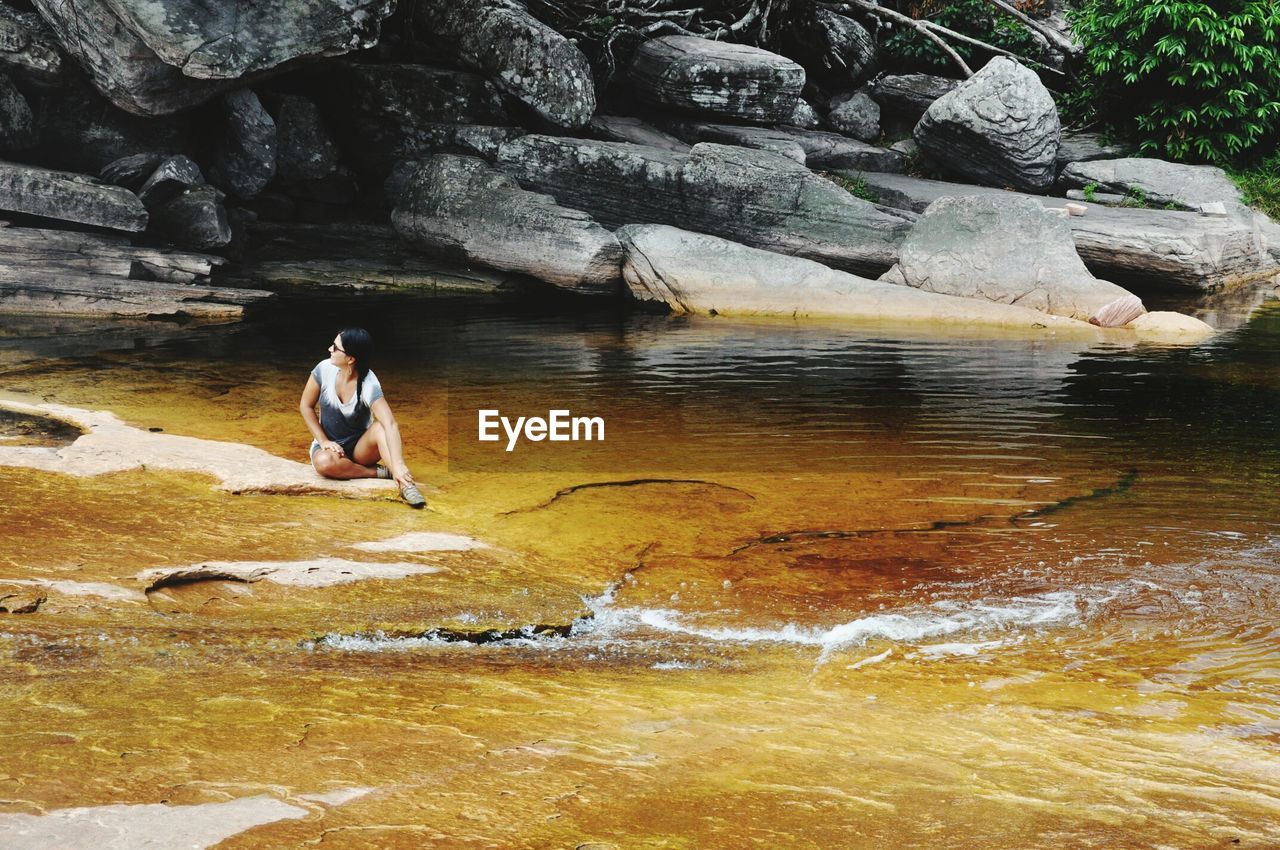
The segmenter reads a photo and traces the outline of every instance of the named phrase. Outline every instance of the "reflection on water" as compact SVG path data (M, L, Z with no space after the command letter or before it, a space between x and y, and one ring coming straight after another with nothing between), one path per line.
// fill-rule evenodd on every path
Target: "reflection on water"
M240 831L218 847L634 847L1273 847L1280 843L1280 680L1276 571L1280 570L1280 310L1272 303L1237 328L1190 349L1018 338L938 340L859 328L574 313L526 304L401 299L285 305L242 326L109 329L102 334L25 333L12 320L0 335L0 393L113 411L136 426L249 444L292 458L306 449L295 406L302 382L339 325L368 325L381 347L377 370L402 427L416 476L441 488L425 515L390 502L224 494L200 478L144 469L86 480L0 469L0 597L45 596L36 613L0 617L0 706L9 745L0 751L0 846L56 808L121 804L209 805L266 794L307 813ZM310 588L215 576L144 595L139 573L206 562L314 560L413 565L407 577ZM523 445L515 457L475 455L473 409L483 403L528 413L562 406L604 416L611 429L604 443ZM412 552L377 544L423 531L465 533L490 545Z

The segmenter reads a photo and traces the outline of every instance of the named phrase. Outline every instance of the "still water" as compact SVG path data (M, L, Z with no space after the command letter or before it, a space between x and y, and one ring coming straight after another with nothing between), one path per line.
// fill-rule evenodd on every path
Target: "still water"
M248 445L302 461L309 440L295 409L303 381L340 325L365 324L379 343L377 370L432 508L417 514L392 498L226 494L202 477L149 468L87 478L0 467L0 595L39 592L48 598L33 614L0 614L0 846L48 846L49 813L105 806L137 830L176 810L188 825L251 799L280 810L191 840L220 847L627 847L1270 848L1280 845L1280 304L1274 301L1212 340L1189 348L1029 337L941 338L877 328L544 311L517 302L367 297L286 304L238 325L206 328L7 320L0 332L0 396L110 411L136 427ZM430 565L435 572L317 588L204 580L147 591L139 572L216 561L294 561L333 558ZM604 442L523 444L513 452L475 440L477 407L530 416L560 407L606 420ZM356 545L427 531L466 535L485 545L449 551L369 551ZM55 445L75 437L11 415L0 419L0 439L12 445Z

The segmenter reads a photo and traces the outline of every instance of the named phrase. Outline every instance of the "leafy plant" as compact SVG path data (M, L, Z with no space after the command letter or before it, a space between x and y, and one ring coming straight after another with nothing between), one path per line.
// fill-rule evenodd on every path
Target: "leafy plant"
M1094 181L1085 185L1082 190L1084 201L1091 203L1095 202L1096 193L1100 185Z
M912 17L928 20L991 45L1033 60L1041 58L1041 45L1023 25L1010 16L999 12L983 0L951 0L947 2L929 1L911 4ZM885 42L884 48L889 54L920 65L941 69L951 69L951 61L935 43L913 30L905 28L899 30ZM985 56L988 52L957 41L950 41L956 52L968 62L978 50Z
M1132 186L1126 192L1120 205L1123 207L1138 208L1148 208L1147 194L1145 190L1138 186Z
M1238 170L1228 169L1228 174L1239 186L1247 203L1274 219L1280 220L1280 150L1254 167Z
M1084 77L1078 96L1066 99L1068 110L1078 115L1092 105L1101 119L1136 136L1142 151L1180 160L1191 159L1226 164L1263 142L1280 124L1280 3L1270 0L1086 0L1071 16L1074 32L1083 44Z
M838 173L827 172L823 175L856 197L874 203L880 203L880 197L871 188L861 176L850 178Z

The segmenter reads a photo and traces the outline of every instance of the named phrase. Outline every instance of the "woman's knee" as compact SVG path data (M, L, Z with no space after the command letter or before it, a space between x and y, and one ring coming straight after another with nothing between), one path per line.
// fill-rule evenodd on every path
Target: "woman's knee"
M339 460L334 453L322 450L318 450L312 456L313 464L318 473L327 478L335 478L337 466L339 465Z

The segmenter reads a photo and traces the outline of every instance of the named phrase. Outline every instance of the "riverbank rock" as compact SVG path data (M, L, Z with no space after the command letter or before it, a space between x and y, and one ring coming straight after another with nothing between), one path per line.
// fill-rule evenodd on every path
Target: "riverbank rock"
M1057 160L1057 164L1059 171L1069 163L1106 159L1115 159L1131 156L1136 150L1133 146L1126 143L1105 143L1101 133L1095 133L1064 130L1061 134Z
M900 154L835 133L782 126L771 128L689 121L670 121L665 125L676 136L690 143L711 142L774 152L816 170L844 169L895 172L903 170L905 162Z
M583 212L557 205L550 196L522 190L513 178L496 171L478 158L441 154L433 157L410 177L391 219L398 233L415 247L500 270L524 273L570 291L588 294L616 294L620 284L621 249L615 237Z
M53 34L41 18L35 13L22 11L0 3L0 66L21 79L38 86L50 86L59 84L63 75L63 58Z
M1249 211L1240 190L1222 169L1214 166L1174 163L1157 159L1136 157L1073 162L1066 165L1059 179L1062 187L1077 188L1093 185L1100 192L1132 196L1138 194L1152 207L1176 206L1185 210L1199 210L1203 205L1216 202L1224 204L1230 214L1239 215Z
M623 274L632 297L641 302L664 305L676 313L735 316L830 317L881 323L925 323L955 326L979 326L1030 329L1070 329L1088 334L1087 325L1018 306L979 302L857 277L808 260L755 249L720 238L660 225L634 225L621 228L616 233L626 252Z
M146 208L135 194L120 187L102 183L86 175L55 171L18 164L0 162L0 210L27 214L60 221L91 225L129 232L139 232L145 229L148 219Z
M204 185L189 189L157 207L152 214L154 222L154 229L176 244L188 248L198 250L211 250L225 247L232 240L232 231L223 202L224 195L212 186Z
M189 108L236 84L240 78L302 59L337 55L377 43L381 22L394 6L392 0L312 0L303 13L289 4L233 4L193 2L189 0L36 0L36 5L64 48L83 65L99 90L121 108L140 114L158 115Z
M1143 314L1131 322L1129 326L1135 330L1141 338L1159 341L1177 341L1181 339L1200 340L1211 336L1216 332L1210 325L1193 317L1173 312L1157 311Z
M562 205L586 211L608 229L631 223L663 223L720 236L766 250L802 256L855 272L877 275L896 262L899 243L914 222L913 214L883 209L851 196L848 192L786 157L762 151L705 143L695 145L687 155L640 145L534 135L505 144L499 152L499 165L529 189L550 193Z
M950 78L925 74L908 74L904 75L883 75L871 84L870 94L884 109L908 121L914 126L934 102L953 91L959 86L960 81Z
M966 82L933 103L917 125L913 135L920 148L948 170L983 185L1042 192L1053 184L1061 130L1054 100L1034 72L1005 57L997 56Z
M865 142L875 142L880 136L880 106L866 92L859 90L838 95L832 99L827 119L832 128L841 133Z
M711 142L771 152L785 157L803 165L806 161L805 149L784 130L765 127L707 123L692 121L672 120L663 125L676 137L687 143L684 150L689 150L691 145L703 142Z
M1025 306L1046 313L1085 320L1105 305L1131 294L1116 285L1093 278L1077 254L1067 221L1030 199L985 197L943 198L930 205L901 246L899 268L906 285L934 292Z
M503 90L551 125L566 129L579 129L587 125L596 109L596 98L589 62L576 45L509 0L417 0L414 19L419 33L447 55L455 57L466 66L486 74Z
M1107 207L1089 204L1084 215L1067 217L1078 254L1093 274L1119 283L1139 285L1161 291L1184 289L1208 292L1271 274L1280 257L1264 251L1264 231L1256 221L1201 215L1189 212ZM1027 197L1047 207L1062 207L1063 199L1012 193L986 187L917 178L894 174L861 172L856 175L882 204L919 213L941 197Z
M216 145L210 175L214 183L243 199L251 199L260 193L276 174L278 137L275 123L253 90L241 89L226 96L223 100L224 129Z
M156 166L137 191L140 200L150 209L165 203L187 190L205 183L204 177L197 163L184 155L178 155L161 161ZM124 170L135 163L139 163L150 158L145 156L141 159L128 163L118 163L114 169L110 168L105 172L124 179L129 178Z
M592 135L599 140L635 143L686 154L692 146L671 134L663 131L637 118L628 116L598 115L593 117L590 126Z
M719 116L759 124L779 124L790 120L804 85L805 73L801 66L782 56L754 47L687 36L665 36L644 42L635 53L628 75L632 86L641 100L652 105Z

